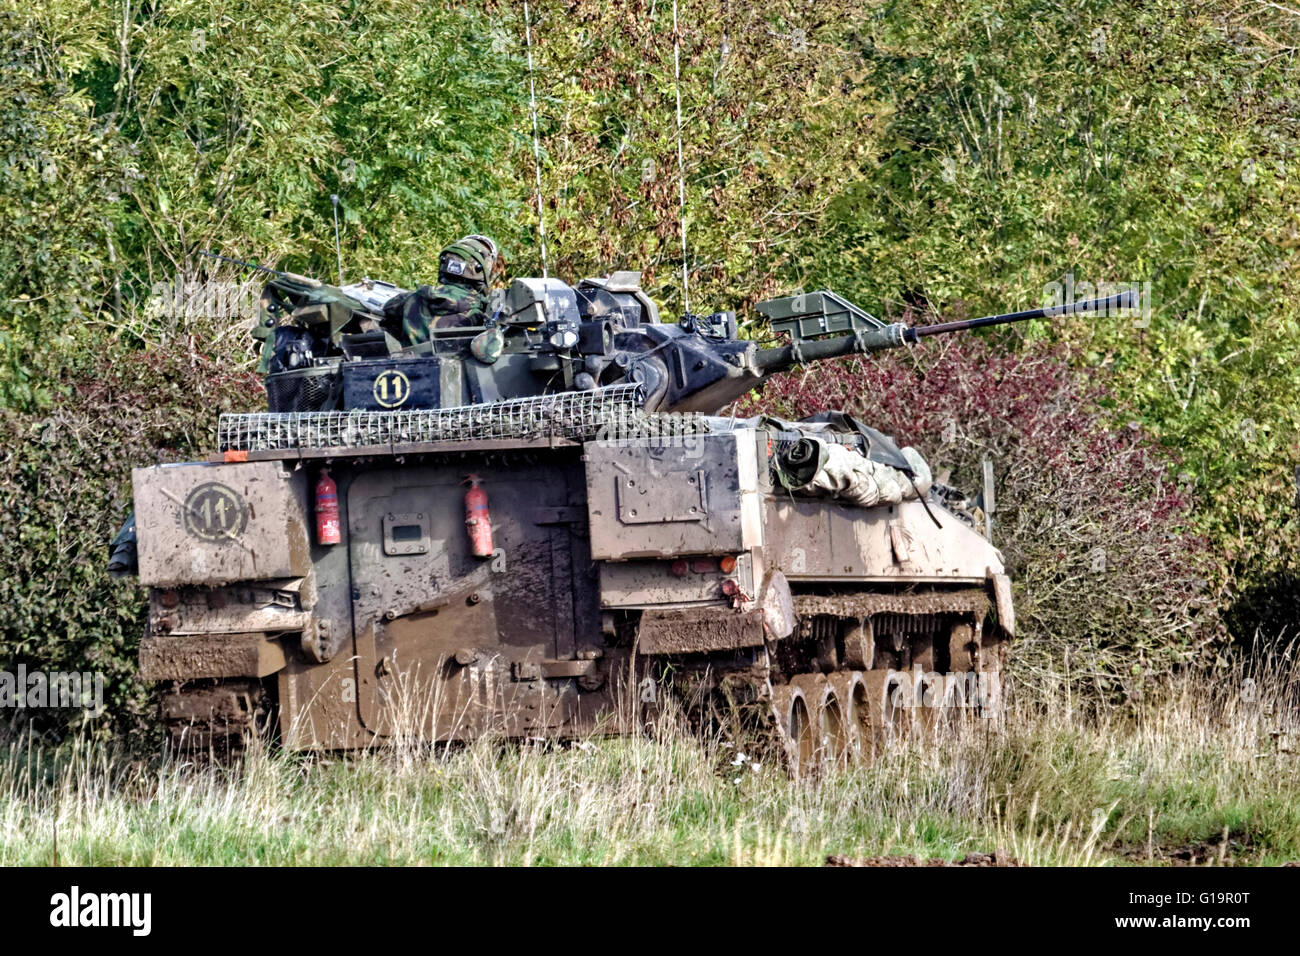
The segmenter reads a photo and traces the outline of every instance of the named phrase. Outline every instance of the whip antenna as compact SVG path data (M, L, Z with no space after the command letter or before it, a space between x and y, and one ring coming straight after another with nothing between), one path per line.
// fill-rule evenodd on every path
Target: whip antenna
M341 249L338 216L339 195L335 194L331 194L331 200L333 211L334 233L336 248L336 257L338 280L338 285L343 286L343 277L341 259Z
M683 308L684 314L689 314L690 309L689 296L689 284L687 262L686 211L684 185L684 166L682 144L682 113L680 83L680 50L678 22L678 7L677 0L673 0L673 25L676 114L676 140L679 176L679 217L682 252Z
M540 161L539 133L531 40L530 19L528 0L524 0L525 28L530 97L530 108L533 132L533 149L535 161L537 210L538 216L538 230L541 254L543 278L548 277L544 218Z

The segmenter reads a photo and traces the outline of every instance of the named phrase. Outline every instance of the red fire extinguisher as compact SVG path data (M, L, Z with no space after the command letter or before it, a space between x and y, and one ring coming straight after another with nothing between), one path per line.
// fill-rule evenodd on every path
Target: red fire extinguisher
M328 469L322 469L315 491L315 503L317 538L319 544L324 545L338 544L341 540L337 488L336 483L330 478Z
M492 557L494 549L491 521L487 494L480 486L481 478L472 473L466 479L471 485L465 496L465 505L466 523L473 555L477 557Z

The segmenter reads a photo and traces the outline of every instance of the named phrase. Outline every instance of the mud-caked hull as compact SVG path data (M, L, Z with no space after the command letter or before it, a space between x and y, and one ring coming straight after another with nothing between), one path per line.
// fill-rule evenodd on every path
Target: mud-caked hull
M799 760L872 748L891 725L948 707L996 707L997 675L1014 628L1009 586L999 553L960 515L919 498L869 507L793 494L775 480L775 432L761 425L710 420L661 435L546 437L228 450L211 462L137 469L134 474L141 582L150 588L149 621L141 652L143 676L163 683L163 716L174 739L207 745L270 729L290 749L361 749L398 737L453 741L490 733L513 737L561 737L630 732L670 696L699 711L729 701L770 716ZM321 544L315 530L315 490L325 468L337 488L341 543ZM474 485L486 493L491 551L467 527L466 494Z

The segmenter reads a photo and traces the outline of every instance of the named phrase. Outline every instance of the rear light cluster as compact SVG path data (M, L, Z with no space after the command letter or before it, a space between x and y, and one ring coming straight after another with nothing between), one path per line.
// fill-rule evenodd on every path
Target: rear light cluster
M670 566L670 572L677 577L684 577L690 573L706 574L713 573L731 574L736 569L737 561L734 556L725 556L717 561L711 558L683 559L675 559Z

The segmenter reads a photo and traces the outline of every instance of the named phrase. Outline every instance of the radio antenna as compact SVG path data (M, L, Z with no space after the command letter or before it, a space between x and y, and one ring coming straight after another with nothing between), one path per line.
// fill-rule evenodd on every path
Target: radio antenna
M689 282L687 261L686 208L684 185L684 167L682 141L682 114L680 80L680 43L678 21L678 0L673 0L673 26L676 114L676 139L679 179L679 218L682 253L683 311L687 315L690 311L689 292Z
M538 219L538 230L541 254L543 278L548 277L545 226L544 222L538 121L530 24L530 16L528 0L524 0L525 28L530 98L530 108L533 132L533 149L535 162L536 196Z
M341 288L343 284L343 277L341 259L341 248L338 215L338 210L339 198L338 194L331 194L330 198L332 204L336 251L336 259L338 279L338 284Z

